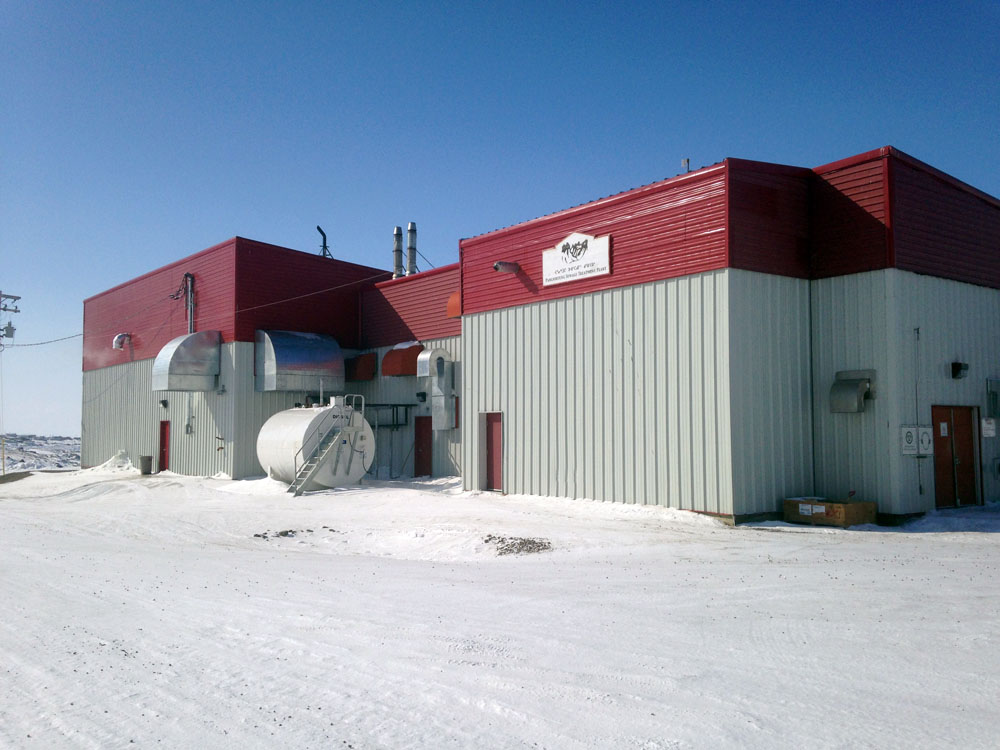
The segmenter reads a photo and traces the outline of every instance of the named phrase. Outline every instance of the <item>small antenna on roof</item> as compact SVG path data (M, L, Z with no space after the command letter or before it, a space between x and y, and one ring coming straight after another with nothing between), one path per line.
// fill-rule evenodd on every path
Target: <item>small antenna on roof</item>
M323 257L332 258L332 254L327 243L327 238L326 234L322 228L317 225L316 230L321 234L322 238L322 242L320 255Z

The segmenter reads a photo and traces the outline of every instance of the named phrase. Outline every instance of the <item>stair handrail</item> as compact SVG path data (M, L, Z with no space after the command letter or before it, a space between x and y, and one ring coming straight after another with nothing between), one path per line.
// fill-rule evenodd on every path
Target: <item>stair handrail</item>
M313 436L318 432L318 439L313 453L319 450L324 437L328 434L330 428L321 430L327 422L331 420L336 416L333 408L328 408L320 422L311 430L306 435L303 439L302 444L293 457L294 475L297 476L299 471L299 461L300 457L304 459L303 464L310 459L304 457L303 450Z
M364 419L365 400L362 394L346 394L344 398L342 409L332 405L328 408L323 418L303 439L302 444L293 457L294 476L297 476L300 468L299 463L301 457L303 465L321 449L323 440L329 432L329 428L323 429L327 421L341 415L346 417L346 426L353 426L353 414L357 413ZM317 443L312 455L306 458L303 452L305 447L317 432L319 433Z

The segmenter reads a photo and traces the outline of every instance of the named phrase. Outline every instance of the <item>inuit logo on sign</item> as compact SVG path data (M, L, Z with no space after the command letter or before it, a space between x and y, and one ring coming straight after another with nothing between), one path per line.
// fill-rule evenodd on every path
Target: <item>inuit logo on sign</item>
M610 236L596 237L573 232L554 248L543 252L543 285L547 286L610 273Z
M570 263L578 261L587 251L590 238L585 238L575 242L565 241L560 248L562 254L562 258L565 263Z

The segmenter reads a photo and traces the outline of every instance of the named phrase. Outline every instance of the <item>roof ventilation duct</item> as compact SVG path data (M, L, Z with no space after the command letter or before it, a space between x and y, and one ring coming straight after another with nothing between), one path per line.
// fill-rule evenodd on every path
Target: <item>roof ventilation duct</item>
M294 331L257 330L255 338L256 391L291 391L343 393L345 385L345 371L344 356L338 343L332 336Z
M160 351L154 360L152 374L152 391L211 391L216 389L217 378L220 372L220 355L221 333L215 329L179 336L167 343Z

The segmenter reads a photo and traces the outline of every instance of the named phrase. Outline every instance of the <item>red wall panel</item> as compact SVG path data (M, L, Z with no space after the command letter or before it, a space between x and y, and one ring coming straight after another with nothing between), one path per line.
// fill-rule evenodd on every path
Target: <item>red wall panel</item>
M891 160L893 229L896 266L901 269L1000 289L1000 201L963 184L904 154L900 154Z
M220 330L224 341L232 341L234 334L233 298L235 239L175 262L84 300L83 370L90 370L131 361L153 358L168 341L188 331L184 298L169 299L182 286L184 273L192 273L195 278L195 330ZM119 333L131 333L131 342L121 350L111 349L112 338Z
M725 164L720 164L460 242L463 314L468 314L723 268L727 266ZM545 287L542 278L542 254L575 231L595 236L611 235L611 274ZM519 263L521 271L516 274L494 272L493 263L499 260Z
M727 158L729 209L729 265L734 268L802 278L809 277L809 183L812 177L812 170Z
M292 330L332 335L343 347L354 348L359 346L358 296L360 291L390 277L391 273L377 269L236 237L235 336L237 340L253 341L255 329Z
M460 269L458 263L411 276L382 282L362 293L362 346L368 348L391 345L408 341L458 336L461 332L461 320L447 317L448 299L460 286Z
M811 277L821 278L886 268L892 264L887 223L887 181L886 148L815 169L818 178L813 180L811 196Z

